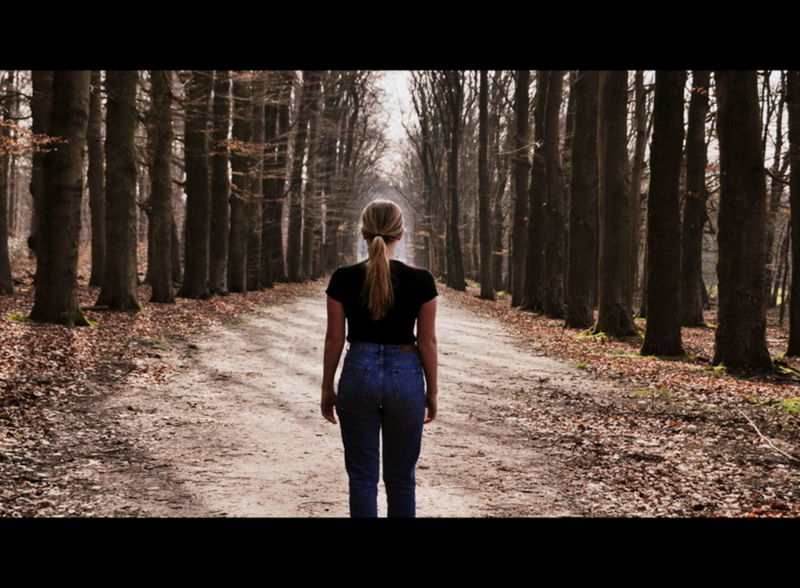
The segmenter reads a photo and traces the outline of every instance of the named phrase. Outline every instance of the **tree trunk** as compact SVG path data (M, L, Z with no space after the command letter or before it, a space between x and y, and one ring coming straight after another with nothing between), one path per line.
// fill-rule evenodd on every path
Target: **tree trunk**
M543 311L544 299L544 275L545 223L544 206L547 200L547 185L543 145L544 141L545 114L547 90L550 75L550 71L540 70L537 74L536 102L534 109L534 136L533 159L531 170L531 179L528 194L529 201L527 250L527 257L525 273L525 298L522 308L531 311Z
M783 182L781 177L781 160L783 141L783 98L786 92L785 85L785 75L781 72L781 91L777 106L775 137L773 163L771 168L766 240L765 249L766 253L765 266L765 284L768 309L776 306L777 300L770 292L774 277L774 268L778 263L779 251L775 251L775 235L779 218L778 212L783 193Z
M228 289L232 292L247 292L247 236L248 232L247 203L250 197L249 159L246 146L252 142L251 106L251 86L245 72L236 72L233 77L233 121L232 136L235 147L231 157L232 181L230 199L230 223L228 273Z
M755 71L719 71L715 73L718 104L717 125L720 154L720 205L718 223L719 256L718 261L719 305L713 365L723 364L730 369L769 371L772 366L765 339L765 268L766 190L757 89L757 75Z
M91 76L90 110L87 135L88 151L88 169L87 176L91 217L91 272L89 285L101 286L104 274L106 247L105 235L106 231L105 224L106 220L104 182L104 153L102 132L101 77L101 70L93 70Z
M299 111L294 143L292 172L290 181L289 226L287 245L287 265L288 281L293 282L303 281L304 277L302 273L302 232L303 218L302 181L303 167L306 149L307 128L311 110L311 85L315 74L307 70L303 74L303 79L299 99Z
M107 306L109 310L128 311L141 311L137 293L137 284L136 191L137 171L134 147L134 137L138 121L136 105L137 70L108 70L105 83L107 98L105 157L107 162L106 171L106 256L103 281L96 305Z
M530 164L528 158L529 130L529 70L517 70L515 77L514 125L514 154L513 158L514 182L514 211L511 244L511 282L512 306L519 306L523 303L525 291L526 258L528 253L526 228L533 211L528 211L528 178L530 171Z
M486 70L480 70L479 106L479 128L478 187L479 209L480 272L481 298L494 301L495 297L493 282L492 254L491 213L491 204L489 190L488 165L488 83Z
M47 128L51 136L63 138L66 142L54 145L54 149L45 154L39 178L43 180L39 210L47 213L39 215L40 223L35 234L40 236L37 246L37 266L35 296L30 318L35 321L61 323L71 326L89 324L78 305L77 290L77 262L80 227L80 208L83 189L83 154L89 118L90 71L72 71L58 70L52 73L52 115Z
M449 204L449 212L446 232L448 260L447 283L451 288L462 291L466 290L459 224L460 215L459 211L460 205L458 190L458 158L462 132L461 127L464 93L463 80L458 72L448 70L445 75L450 116L450 136L447 169Z
M555 70L550 72L547 88L545 112L544 140L545 173L547 185L547 201L543 209L546 214L544 272L545 294L543 308L545 314L554 318L564 318L564 276L565 254L565 209L563 179L559 149L559 116L561 108L563 84L563 71Z
M208 138L207 127L212 84L210 71L194 70L186 86L185 156L186 192L185 267L184 280L176 296L197 299L209 298L211 294L208 288L209 254L210 193L208 175Z
M644 85L643 70L636 70L634 77L634 112L635 138L633 159L630 176L631 194L630 198L631 210L630 234L628 238L628 245L630 252L631 264L628 269L626 296L630 307L634 308L634 293L638 290L639 272L639 244L641 236L642 191L641 186L643 172L645 164L645 151L648 138L648 132L646 102L647 98ZM643 298L642 308L639 316L646 316L646 305Z
M215 70L214 77L213 121L210 152L211 168L211 187L209 289L212 294L228 295L227 278L230 214L230 188L229 169L230 151L228 145L231 110L230 102L231 83L229 70Z
M261 262L262 212L263 201L262 184L264 148L264 118L265 72L261 71L253 71L251 115L253 122L253 131L250 170L250 197L247 201L246 207L248 222L247 251L247 290L252 291L263 289L260 277Z
M311 111L309 115L308 152L303 216L304 218L302 240L302 273L306 278L315 279L315 267L314 258L319 252L320 244L315 242L315 236L320 233L319 228L321 221L321 201L319 197L320 139L320 124L321 114L320 110L321 92L321 77L320 72L308 72L313 75L309 89L310 93L309 99Z
M631 193L628 176L627 131L627 71L623 70L600 71L599 86L598 123L599 226L600 230L598 280L598 319L592 331L617 337L628 336L637 334L627 293L628 279L631 263L629 241L631 229Z
M598 72L593 70L581 70L574 83L575 109L575 126L573 139L569 218L569 260L567 282L567 314L565 326L571 328L587 328L593 325L593 314L597 275L597 204L598 200L597 141Z
M37 135L48 135L53 106L53 86L54 72L50 70L32 70L32 95L30 103L32 118L31 132ZM33 204L30 234L28 241L29 248L38 254L37 243L39 239L38 232L40 225L40 213L45 186L44 171L44 164L45 152L34 150L32 157L31 182L30 188Z
M647 283L647 326L641 355L679 356L684 354L681 343L680 300L680 219L679 190L683 135L683 94L686 75L685 71L666 71L658 70L656 76L653 114L654 118L650 165L650 182L647 218L647 257L646 261Z
M172 228L174 224L171 201L172 185L172 176L171 165L173 136L171 114L171 91L172 71L152 70L151 75L152 109L150 123L152 159L151 169L150 220L150 230L152 237L149 273L151 289L151 302L171 303L175 302L172 279Z
M8 150L3 148L11 141L11 127L4 124L0 128L0 295L13 295L13 284L8 247L9 231L9 215L13 209L9 210L9 166L11 158ZM4 95L10 95L13 90L13 72L9 71L6 80L0 81L0 124L11 120L11 109L8 103L12 100Z
M800 356L800 70L790 70L787 74L788 132L790 165L791 241L791 282L789 316L789 339L787 356Z
M707 219L706 204L708 194L705 183L706 164L707 160L705 137L705 121L708 110L710 71L693 71L686 143L686 192L684 203L681 243L681 321L683 326L701 326L705 323L703 315L703 294L702 261L703 227Z

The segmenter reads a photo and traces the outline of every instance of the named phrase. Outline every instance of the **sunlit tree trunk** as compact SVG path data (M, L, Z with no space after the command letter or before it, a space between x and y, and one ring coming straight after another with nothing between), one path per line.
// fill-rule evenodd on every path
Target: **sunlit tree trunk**
M480 280L481 288L480 297L489 300L495 300L495 294L493 284L491 220L491 204L489 190L488 159L488 81L487 70L480 70L479 103L479 145L478 168L479 226L480 238Z
M232 292L247 292L247 203L250 197L249 158L246 147L252 140L251 107L251 88L249 80L244 72L234 72L233 77L233 121L232 136L235 147L231 157L232 179L230 199L230 220L228 274L228 289Z

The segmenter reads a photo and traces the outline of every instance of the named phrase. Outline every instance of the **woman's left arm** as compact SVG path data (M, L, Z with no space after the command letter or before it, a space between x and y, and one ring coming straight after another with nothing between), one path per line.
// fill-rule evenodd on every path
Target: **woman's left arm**
M334 377L345 342L345 311L342 303L329 296L327 296L327 315L328 319L325 339L324 360L321 401L321 411L324 418L334 424L337 423L334 413L335 400Z

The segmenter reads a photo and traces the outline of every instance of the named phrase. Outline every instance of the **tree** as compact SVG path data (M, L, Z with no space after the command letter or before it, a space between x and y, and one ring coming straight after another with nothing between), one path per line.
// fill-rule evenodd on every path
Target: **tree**
M685 326L700 326L704 324L703 310L704 286L702 275L702 262L703 228L707 220L706 205L708 193L705 183L707 160L707 152L705 138L705 121L708 111L710 75L709 71L698 70L693 72L686 141L686 186L681 234L681 323Z
M230 151L228 145L231 112L230 101L231 87L230 70L215 70L214 77L213 122L210 153L211 167L210 253L209 268L209 288L211 293L223 295L228 294L227 277L230 213L230 190L229 169Z
M247 227L247 289L251 291L262 289L261 276L261 255L262 221L261 215L263 203L262 182L264 147L264 107L266 84L265 71L256 71L252 73L251 98L251 118L253 122L253 131L252 144L249 150L250 154L250 194L246 203Z
M791 292L789 313L790 321L787 355L792 356L800 355L800 71L792 70L787 73L788 133L790 156L791 248L792 259Z
M623 70L601 71L599 80L598 129L599 224L600 230L598 280L598 318L592 331L618 337L637 334L627 293L627 278L631 262L628 241L631 220L630 189L628 177L627 130L627 71Z
M513 166L514 172L514 209L511 250L511 282L512 306L519 306L523 303L525 284L525 265L528 249L526 230L528 218L536 213L532 210L528 211L528 178L530 167L528 159L529 129L528 115L529 105L529 82L530 74L529 70L517 70L515 77L515 95L514 108L515 118Z
M724 364L727 368L766 371L772 370L772 366L765 339L765 269L766 189L756 71L716 71L715 75L718 104L717 122L720 156L720 204L718 224L718 261L719 305L713 365Z
M525 297L521 308L531 311L542 311L544 306L545 228L545 220L544 207L547 200L547 186L544 151L544 135L547 88L551 72L541 69L537 74L537 85L534 112L534 142L530 183L528 194L529 206L527 229L527 254L525 274Z
M549 73L546 97L543 145L546 181L547 185L547 197L543 210L545 214L545 239L544 274L545 292L543 308L545 314L555 318L564 318L564 308L565 218L564 186L559 149L559 114L561 109L564 71L554 70Z
M177 294L180 297L202 299L210 297L208 285L209 259L209 247L210 195L208 175L208 142L207 129L209 104L212 88L211 72L202 70L193 70L186 85L185 157L186 187L185 268L183 283Z
M641 353L645 355L658 355L675 356L682 355L680 311L680 224L679 189L683 134L683 95L686 75L684 71L660 71L656 72L653 133L650 155L650 183L647 216L647 258L646 262L647 282L647 327Z
M137 296L136 183L137 173L134 149L134 137L137 124L136 99L136 88L138 80L138 70L108 70L106 74L107 111L105 152L106 162L106 257L103 281L96 305L119 311L141 311Z
M30 102L32 117L31 131L35 135L43 136L48 134L53 106L53 80L54 72L50 70L32 70L31 74L32 84L32 94ZM45 153L41 150L34 150L32 157L32 162L30 190L33 202L33 210L31 222L31 231L28 241L29 248L38 254L38 232L40 225L40 213L42 206L43 193L45 189L44 168L44 161Z
M8 246L9 229L8 222L9 211L8 202L8 184L11 144L11 114L10 103L12 80L12 75L10 71L6 79L0 82L0 295L13 294L13 287Z
M488 78L486 70L480 70L479 106L479 157L478 161L479 171L479 192L480 272L481 298L494 301L495 295L493 283L492 252L492 239L490 223L491 209L491 203L489 191L488 156Z
M77 261L80 226L80 206L83 187L83 152L89 116L90 71L55 70L52 74L52 114L48 126L49 134L64 140L44 155L39 177L42 181L38 211L47 210L47 214L39 214L39 224L34 234L38 235L36 285L30 319L35 321L61 323L69 326L89 324L79 307L77 296Z
M234 146L231 158L232 178L230 200L230 220L228 274L228 289L233 292L247 292L247 236L248 232L247 205L250 196L249 157L249 146L252 140L251 97L251 87L249 77L243 72L236 72L233 77L233 117L232 138Z
M87 180L89 191L89 199L91 214L91 272L89 284L97 286L102 285L105 268L106 242L106 219L104 181L105 172L104 167L104 152L102 128L102 78L100 70L93 70L91 77L90 110L87 135L88 151L88 163Z
M303 212L302 185L302 175L306 149L307 128L313 109L313 102L312 89L318 72L306 70L303 74L303 79L299 99L299 111L294 143L292 170L290 185L289 222L287 244L287 265L288 281L293 282L303 281L304 277L302 273L302 234Z
M570 194L567 290L567 310L565 326L572 328L587 328L592 325L597 276L597 201L598 197L597 154L597 125L598 71L583 70L578 73L574 86L575 106L575 124L571 156L572 166Z
M175 303L172 281L172 251L174 246L172 242L172 227L174 223L171 200L172 184L172 170L171 166L173 133L172 129L171 100L172 71L154 70L150 72L152 103L150 114L151 188L149 203L149 220L152 237L150 243L152 250L148 256L151 293L150 302Z

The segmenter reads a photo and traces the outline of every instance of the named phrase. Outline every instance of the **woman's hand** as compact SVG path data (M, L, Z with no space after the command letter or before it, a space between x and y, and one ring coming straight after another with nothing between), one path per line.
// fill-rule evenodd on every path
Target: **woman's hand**
M334 391L329 389L327 390L323 389L321 399L321 413L324 418L334 424L338 424L334 413L335 411L335 399L336 399Z
M426 415L423 423L428 424L436 418L438 409L437 404L437 395L426 394Z

